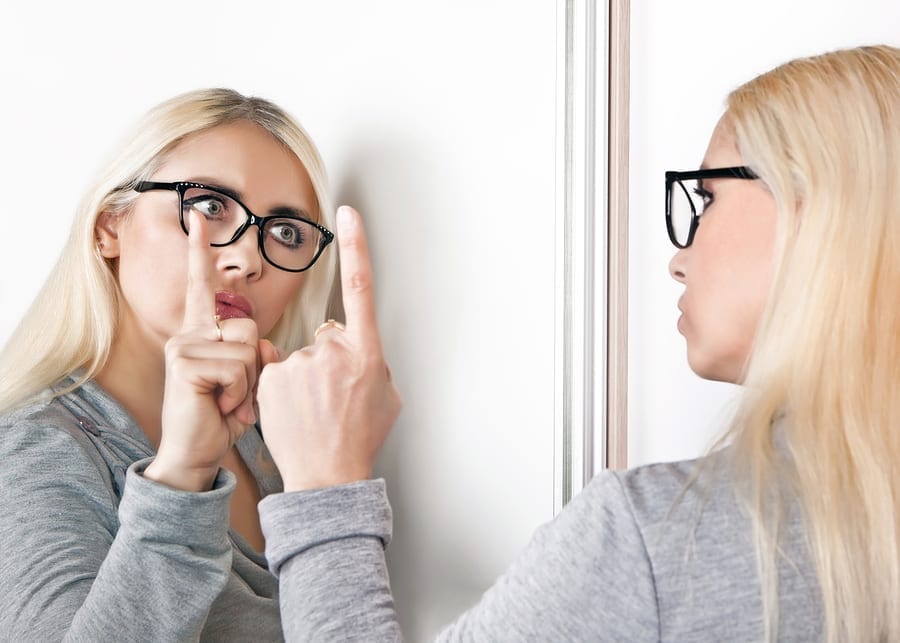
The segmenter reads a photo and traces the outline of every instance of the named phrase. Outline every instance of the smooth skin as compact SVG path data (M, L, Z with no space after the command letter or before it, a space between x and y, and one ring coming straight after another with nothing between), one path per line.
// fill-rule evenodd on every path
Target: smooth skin
M776 204L773 196L760 180L721 178L703 180L704 189L712 193L712 199L706 206L691 246L676 253L670 263L670 275L686 287L678 305L682 313L677 327L686 340L689 365L696 374L705 379L741 383L771 282L776 229ZM727 113L719 121L712 135L702 166L712 168L744 165L744 161L738 149L733 127Z
M96 380L131 413L158 453L145 472L145 477L177 489L199 492L210 488L221 465L235 473L238 483L231 502L231 525L258 551L265 547L256 510L260 494L255 480L233 445L255 420L255 388L262 363L275 358L275 349L264 338L303 285L307 273L290 273L271 266L261 256L253 229L233 244L219 248L209 247L202 217L191 219L191 236L185 236L178 221L178 194L163 191L140 194L129 213L102 213L95 228L103 256L115 261L122 296L119 326L109 359ZM172 151L151 179L161 181L194 180L240 191L248 206L261 214L286 205L318 217L316 193L300 161L264 129L247 121L237 121L190 136ZM252 308L250 316L221 321L223 341L218 341L214 319L217 291L228 291L244 298Z
M166 343L166 381L162 415L163 426L158 455L145 472L146 477L183 489L200 491L210 488L223 458L256 419L253 396L260 365L260 353L275 353L268 340L258 340L256 323L251 319L231 319L220 322L223 337L220 343L214 319L216 312L216 284L212 254L203 217L191 211L188 271L189 277L185 296L183 325L180 332Z
M347 483L371 477L374 461L401 409L401 400L384 357L376 317L372 272L367 243L359 213L344 205L337 211L337 235L341 261L341 281L347 328L325 327L313 344L296 351L283 361L268 363L261 373L258 388L258 401L265 440L284 480L285 491L300 491Z

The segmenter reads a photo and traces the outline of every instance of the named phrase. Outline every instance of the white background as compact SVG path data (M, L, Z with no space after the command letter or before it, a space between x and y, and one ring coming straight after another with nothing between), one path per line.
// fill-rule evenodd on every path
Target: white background
M393 585L407 638L422 641L480 594L553 510L554 316L553 230L556 200L557 3L550 0L441 1L387 0L212 2L159 1L125 8L124 3L87 0L76 4L4 3L0 9L0 189L0 343L4 342L43 281L62 245L77 202L99 162L134 120L150 106L180 91L219 84L271 98L296 115L317 141L329 168L335 195L363 210L373 244L379 307L385 345L406 404L379 466L388 481L395 514L395 539L389 551ZM730 387L701 382L686 369L683 341L674 329L679 288L666 274L671 248L663 224L663 171L697 167L728 90L790 57L866 42L899 40L900 6L894 0L724 2L643 0L632 3L629 464L699 455L726 416Z
M855 45L884 43L900 46L900 4L894 0L791 0L757 0L749 4L708 0L636 0L631 3L631 120L629 308L629 465L693 457L703 452L724 426L731 414L738 389L729 385L701 381L687 367L683 340L675 328L678 314L676 305L683 288L668 276L668 262L675 250L666 237L664 219L664 171L698 168L714 126L722 112L727 94L745 81L789 59Z
M476 599L553 510L554 314L554 237L556 137L556 4L552 2L291 1L221 2L161 2L134 4L89 0L77 3L4 3L0 12L0 118L2 210L0 241L0 342L4 342L42 282L61 247L77 203L94 170L131 123L149 107L179 91L220 84L273 99L296 115L321 147L338 201L356 205L365 217L373 246L379 314L386 350L406 405L381 461L395 513L395 534L388 558L398 607L409 640L421 640Z

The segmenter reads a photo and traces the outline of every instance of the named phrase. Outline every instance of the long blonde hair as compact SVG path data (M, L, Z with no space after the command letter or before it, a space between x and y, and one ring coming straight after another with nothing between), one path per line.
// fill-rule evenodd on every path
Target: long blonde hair
M334 210L328 189L325 166L314 144L302 127L286 112L268 100L244 96L230 89L205 89L176 96L150 110L89 189L76 214L71 233L61 255L46 282L0 354L0 412L14 408L76 370L82 368L79 383L94 377L106 363L117 329L120 292L113 264L102 257L96 244L95 225L102 212L127 213L137 194L133 189L136 183L150 177L176 146L188 136L238 119L253 122L269 132L297 157L307 171L318 200L320 223L334 230ZM336 251L330 247L315 265L295 301L290 304L268 336L284 352L298 348L312 338L315 327L325 319L332 295L337 260Z
M900 210L897 191L900 184L900 50L886 45L838 51L787 63L743 85L729 96L727 107L743 159L772 191L778 207L778 236L773 283L745 375L746 394L730 432L743 496L753 517L766 618L766 639L776 637L778 531L792 499L802 507L812 558L817 569L829 640L900 641L900 280Z

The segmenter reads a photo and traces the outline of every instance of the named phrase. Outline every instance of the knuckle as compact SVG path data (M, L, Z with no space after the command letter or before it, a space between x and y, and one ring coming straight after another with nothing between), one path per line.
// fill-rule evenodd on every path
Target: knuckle
M187 345L184 339L178 335L167 340L164 349L165 362L172 363L183 360L185 358L186 346Z
M222 369L227 372L230 377L230 380L234 383L239 384L246 381L246 370L245 365L242 361L232 360L227 360Z
M282 364L278 363L272 363L267 365L262 369L257 377L258 385L261 391L262 387L267 387L274 378L276 381L282 369L283 371Z
M380 352L372 349L362 349L360 352L360 361L365 371L383 374L387 372L387 364Z
M258 349L255 344L243 344L242 342L240 349L242 355L241 360L247 365L251 365L255 367L259 353Z
M167 359L177 354L179 345L179 336L176 335L170 338L165 342L164 349L164 354Z
M188 360L183 355L177 355L167 360L167 367L168 375L178 380L187 379L191 371L190 364Z
M309 345L293 352L284 360L280 363L285 368L292 371L298 368L301 364L305 364L315 353L316 349L315 345Z
M258 336L258 328L256 322L249 318L236 318L228 321L234 326L237 335L242 338L245 342L255 342Z
M371 289L372 281L371 276L366 272L360 271L356 271L349 275L348 282L349 289L356 293L365 292Z

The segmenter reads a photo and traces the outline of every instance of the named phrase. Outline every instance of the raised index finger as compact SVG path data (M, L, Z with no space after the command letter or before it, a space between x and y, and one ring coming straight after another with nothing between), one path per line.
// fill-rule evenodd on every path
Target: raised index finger
M202 216L191 210L189 217L188 279L185 297L183 329L211 328L216 312L213 260L206 223Z
M374 300L372 272L367 242L360 215L354 209L347 206L341 206L337 212L338 247L340 254L340 266L343 303L346 316L346 330L371 346L380 346Z

